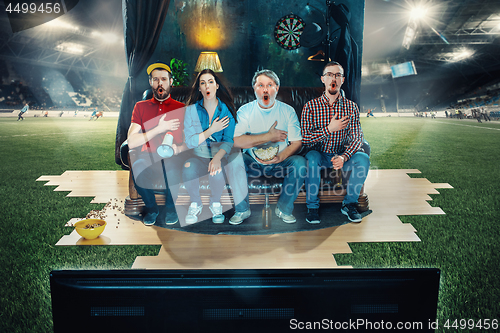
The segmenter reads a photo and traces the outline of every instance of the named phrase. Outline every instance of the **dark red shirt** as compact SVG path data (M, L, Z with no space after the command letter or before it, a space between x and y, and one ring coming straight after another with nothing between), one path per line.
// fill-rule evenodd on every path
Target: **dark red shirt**
M183 126L184 122L185 106L184 104L169 97L167 100L161 102L153 98L149 100L137 102L134 108L132 115L131 122L140 125L143 133L148 131L157 126L162 115L168 113L164 120L179 119L180 125L178 129L172 132L174 139L174 143L178 144L182 144L183 140ZM150 148L150 151L156 151L157 147L162 143L164 135L158 135L149 139L149 141L143 145L141 150L144 151Z

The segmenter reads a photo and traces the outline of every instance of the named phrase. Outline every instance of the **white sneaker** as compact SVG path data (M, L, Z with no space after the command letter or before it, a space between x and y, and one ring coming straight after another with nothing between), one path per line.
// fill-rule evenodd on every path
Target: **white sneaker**
M235 214L230 218L229 223L232 225L237 225L242 223L246 218L250 217L251 213L250 209L246 210L248 211L240 212L235 212Z
M198 220L198 215L200 215L202 211L203 207L203 205L198 206L196 202L192 202L189 207L187 215L185 220L186 224L193 224L197 222Z
M223 212L222 205L221 206L220 202L213 202L209 207L213 215L212 219L213 223L219 224L224 222L225 217L224 216L222 213Z
M284 214L277 206L275 209L275 214L280 218L286 223L294 223L296 222L296 218L293 215L289 214L291 215Z

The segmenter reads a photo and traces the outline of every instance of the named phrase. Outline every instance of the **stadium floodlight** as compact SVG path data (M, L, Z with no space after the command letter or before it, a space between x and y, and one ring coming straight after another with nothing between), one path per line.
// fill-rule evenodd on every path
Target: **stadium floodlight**
M66 42L64 42L59 44L54 48L58 51L78 55L80 55L84 53L84 46L80 44L76 43Z
M499 23L489 31L491 32L489 33L498 33L496 34L500 33L500 23Z
M403 41L403 48L409 49L417 34L419 27L419 22L427 22L430 15L433 10L430 3L424 3L424 0L421 3L407 6L409 17L408 24Z
M428 7L425 7L421 5L412 8L410 14L410 19L417 20L425 19L427 17L428 9L429 11Z
M98 31L92 31L91 36L94 38L102 40L104 43L109 44L116 44L120 42L120 40L118 36L115 33L109 32L102 33Z
M362 66L361 76L364 77L369 77L370 75L370 73L367 67L366 66Z
M472 57L472 55L475 53L471 50L466 48L463 48L456 51L452 54L452 56L449 61L452 62L458 62L466 59Z
M411 44L413 41L416 35L417 31L417 26L414 20L410 20L410 21L405 32L405 35L403 39L403 47L407 49L409 49Z
M113 33L109 32L105 33L103 33L101 37L104 42L110 44L118 43L119 41L119 39L117 35Z
M45 27L56 29L62 29L69 30L75 32L79 31L80 30L79 27L76 26L72 24L65 22L61 20L56 19L45 23L45 24L42 25Z

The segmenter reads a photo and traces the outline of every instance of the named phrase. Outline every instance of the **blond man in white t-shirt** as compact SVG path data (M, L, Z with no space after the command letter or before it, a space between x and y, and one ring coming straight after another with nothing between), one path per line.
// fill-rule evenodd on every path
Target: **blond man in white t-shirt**
M294 155L302 148L300 126L296 112L291 106L276 100L280 84L278 76L272 70L262 70L255 73L252 84L257 99L240 107L237 113L237 122L234 135L234 146L244 150L243 156L248 177L272 176L284 179L280 196L274 213L286 223L293 223L297 220L292 214L295 201L304 182L307 170L305 157ZM260 160L254 153L252 148L275 142L279 146L278 154L272 159L268 161Z

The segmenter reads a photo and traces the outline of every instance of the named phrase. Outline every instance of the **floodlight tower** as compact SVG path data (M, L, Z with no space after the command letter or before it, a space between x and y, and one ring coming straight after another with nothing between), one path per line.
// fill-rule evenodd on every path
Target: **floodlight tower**
M403 41L403 47L408 50L411 44L414 40L417 34L418 30L418 22L426 17L428 10L426 7L421 6L417 6L412 8L410 12L410 16L405 34Z

